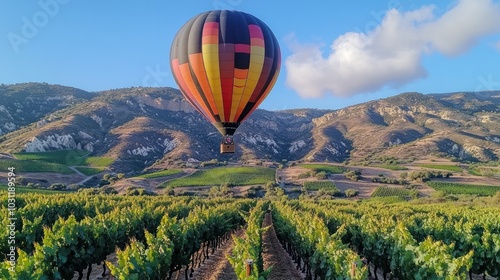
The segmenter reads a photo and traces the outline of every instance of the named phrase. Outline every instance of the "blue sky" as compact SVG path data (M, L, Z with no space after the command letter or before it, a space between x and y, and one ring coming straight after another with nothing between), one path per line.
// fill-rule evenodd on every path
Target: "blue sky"
M134 86L166 86L177 87L170 72L169 61L170 44L178 29L190 18L204 11L216 9L241 10L256 16L268 24L280 42L283 63L280 76L272 92L260 108L271 110L298 108L316 108L335 109L408 91L430 93L500 89L500 2L491 0L431 1L401 0L367 1L312 1L216 0L154 1L41 0L37 1L0 1L0 83L43 82L66 85L92 91Z

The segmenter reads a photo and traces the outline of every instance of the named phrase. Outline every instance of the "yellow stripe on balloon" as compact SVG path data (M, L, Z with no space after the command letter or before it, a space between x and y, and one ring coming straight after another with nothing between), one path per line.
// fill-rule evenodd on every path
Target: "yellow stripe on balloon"
M278 66L277 69L273 77L265 91L259 99L254 108L257 108L261 104L271 91L273 87L276 82L279 75L280 70Z
M249 70L245 87L242 96L238 105L237 112L235 116L237 119L241 113L248 102L256 86L263 68L264 62L264 56L265 48L258 46L252 46L251 48L250 59Z
M238 113L238 108L240 101L242 97L246 82L246 79L234 79L233 90L233 97L232 101L231 108L230 122L235 122L237 121L237 117L240 117L236 114Z
M203 60L208 81L213 95L213 99L219 113L220 118L222 122L225 122L224 110L223 109L222 89L220 76L219 61L219 44L203 44L202 47Z

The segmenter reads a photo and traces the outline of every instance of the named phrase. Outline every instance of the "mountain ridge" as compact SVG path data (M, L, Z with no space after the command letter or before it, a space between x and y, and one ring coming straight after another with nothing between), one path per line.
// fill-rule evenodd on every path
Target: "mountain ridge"
M188 104L176 88L150 88L136 87L95 92L88 92L75 88L39 83L0 85L0 126L0 151L12 153L19 152L38 152L65 149L79 149L86 150L94 155L106 155L118 159L113 168L124 171L161 167L168 163L192 159L201 161L215 159L235 161L255 158L275 161L290 160L329 161L341 162L346 161L360 162L373 161L383 157L394 157L406 160L429 156L454 158L458 160L491 161L500 159L500 91L474 93L466 92L438 94L404 93L335 110L302 108L277 111L257 110L241 125L236 134L237 152L231 155L219 155L218 150L220 136L215 128Z

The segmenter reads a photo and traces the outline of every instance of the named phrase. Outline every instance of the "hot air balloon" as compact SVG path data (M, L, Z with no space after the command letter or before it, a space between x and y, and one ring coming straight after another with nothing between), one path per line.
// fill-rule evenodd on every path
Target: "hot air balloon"
M219 130L222 136L220 149L221 153L235 153L235 147L233 136L236 130L245 119L257 108L270 92L278 76L281 63L280 49L276 38L268 26L256 17L240 11L215 10L202 13L189 20L177 33L172 43L170 55L170 64L173 75L182 93L188 102Z

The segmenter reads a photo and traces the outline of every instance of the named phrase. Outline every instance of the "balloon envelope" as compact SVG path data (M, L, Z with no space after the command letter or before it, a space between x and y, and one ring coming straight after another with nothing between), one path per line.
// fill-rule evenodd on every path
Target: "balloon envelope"
M171 47L170 62L173 75L182 93L191 105L216 127L222 135L233 135L238 126L253 112L269 93L278 76L281 63L281 55L277 40L267 25L257 18L247 13L237 11L217 10L202 13L188 21L179 31L175 37Z

